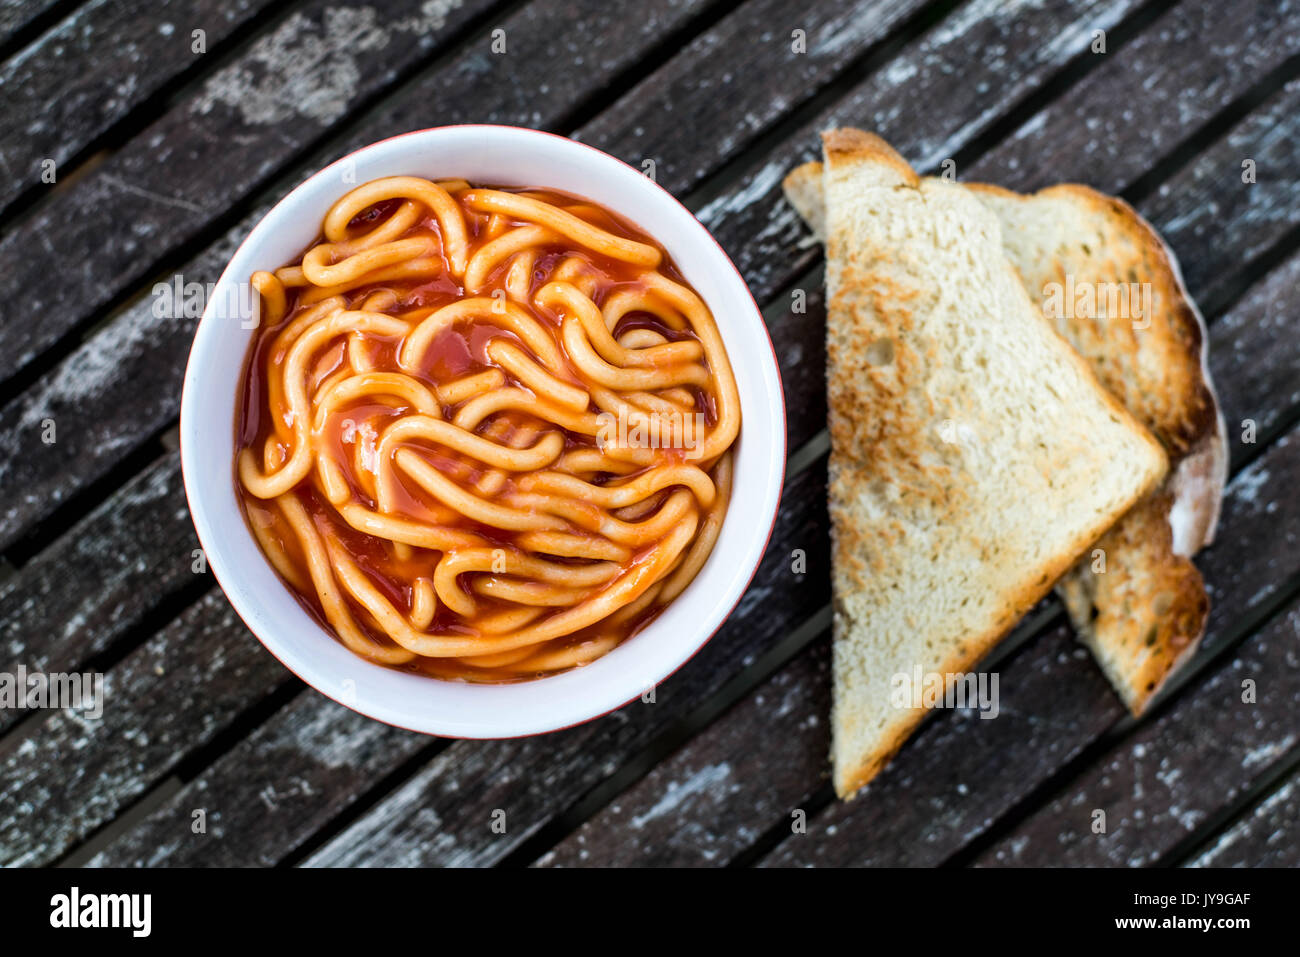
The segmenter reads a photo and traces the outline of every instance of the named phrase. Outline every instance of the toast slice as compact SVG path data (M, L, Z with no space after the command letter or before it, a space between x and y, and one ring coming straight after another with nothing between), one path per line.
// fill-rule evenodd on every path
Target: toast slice
M1165 486L1133 508L1057 586L1079 638L1089 647L1115 689L1133 713L1140 715L1171 674L1197 650L1210 609L1203 581L1189 557L1213 540L1228 464L1226 432L1207 368L1205 323L1184 287L1176 259L1154 231L1128 204L1081 185L1065 184L1024 196L995 186L971 183L968 187L999 217L1007 254L1042 312L1088 361L1100 380L1164 445L1172 466ZM787 197L820 239L825 234L821 163L807 163L791 172L785 183Z
M941 674L952 687L1115 521L1162 482L1168 465L1162 447L1097 380L1087 363L1043 319L1005 254L998 218L973 193L954 183L921 179L882 139L856 129L823 134L828 308L827 338L834 613L833 765L836 791L850 796L876 774L925 715L925 703L897 698L900 685L919 670L926 681Z

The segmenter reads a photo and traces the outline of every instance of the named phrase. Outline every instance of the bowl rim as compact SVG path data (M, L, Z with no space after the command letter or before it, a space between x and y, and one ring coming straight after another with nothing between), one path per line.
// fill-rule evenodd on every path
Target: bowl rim
M691 219L744 291L766 341L771 360L767 370L774 376L778 415L772 423L778 471L762 547L757 551L742 588L714 626L694 643L692 649L649 687L658 687L695 657L724 626L749 591L766 555L779 517L786 479L787 437L787 413L780 367L770 330L748 284L726 251L703 223L672 193L623 160L589 144L556 133L510 124L465 123L427 127L396 134L353 149L302 179L257 220L232 253L212 289L219 288L228 281L232 265L241 258L268 220L331 170L385 144L412 137L456 130L492 130L532 137L545 137L595 153L595 163L616 163L647 181L661 200L669 200ZM220 297L214 296L196 325L183 380L179 430L182 479L191 519L210 570L232 609L248 631L285 668L318 693L367 718L408 731L455 740L506 740L550 733L581 725L617 711L643 695L643 690L604 709L564 723L509 733L476 734L447 732L396 719L390 708L380 715L327 689L292 664L277 646L278 638L267 638L251 622L224 579L229 577L221 547L211 548L219 532L206 513L206 507L188 468L186 423L193 420L191 378L199 358L203 326L217 321L211 310ZM504 688L542 684L572 671L525 682L481 685L485 688ZM360 664L388 671L395 670L356 656ZM253 539L245 521L242 533ZM622 217L635 220L620 210L614 210ZM292 594L287 585L279 584Z

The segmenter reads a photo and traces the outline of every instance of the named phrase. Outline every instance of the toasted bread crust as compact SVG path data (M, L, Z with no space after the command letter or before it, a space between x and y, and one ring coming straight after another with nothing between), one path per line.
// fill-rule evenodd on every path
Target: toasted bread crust
M889 144L876 134L853 128L839 128L822 132L823 148L827 163L833 166L843 163L864 162L876 162L888 167L898 176L899 184L913 187L919 185L920 178L906 160Z
M825 206L823 198L822 177L823 167L820 161L811 161L794 168L783 180L783 191L788 200L808 225L817 241L825 242Z
M936 399L948 410L973 380L931 339L917 330L938 304L932 275L906 255L872 261L888 242L865 251L848 231L828 236L830 311L828 342L832 520L837 682L841 665L852 669L847 633L862 634L868 623L854 620L852 605L874 616L881 608L856 598L879 586L911 527L897 517L868 522L862 518L863 503L882 494L874 487L885 483L906 500L899 509L920 509L928 528L946 528L931 543L941 555L970 505L980 508L979 493L969 487L969 464L948 460L927 434L934 413L916 394L929 369L967 383ZM1122 494L1110 499L1089 495L1086 514L1078 512L1051 532L1047 547L1032 546L1040 561L1017 562L1014 549L992 539L962 572L965 583L956 594L988 596L989 602L973 601L967 624L954 624L950 632L931 621L934 659L925 667L956 674L972 670L991 648L1120 515L1163 480L1166 461L1162 447L1098 381L1090 366L1044 321L1002 252L993 215L957 186L943 188L957 191L934 196L958 210L959 232L935 241L954 241L964 228L979 236L982 269L989 268L997 302L1010 312L1011 327L1027 337L1081 405L1047 397L1034 417L1075 412L1109 436L1109 449L1124 448L1128 456ZM843 749L836 744L834 782L840 796L852 794L882 768L924 716L925 709L902 708L877 724L858 723ZM922 190L922 179L880 138L854 131L834 131L824 137L827 176L851 173L857 164L872 164L873 186ZM1084 477L1064 464L1088 461L1089 441L1069 430L1062 446L1047 437L1046 451L1028 457L1022 468L1069 475L1080 489ZM833 706L836 735L852 724L854 703L837 697ZM1001 419L977 419L1003 447L1011 440ZM889 359L873 362L869 347L888 342ZM909 619L912 606L892 603L888 615ZM1005 406L994 404L989 415L1002 415ZM998 361L1012 361L1004 344ZM864 748L862 728L871 728ZM986 326L996 339L998 325ZM949 225L935 220L937 232Z
M1097 545L1110 555L1110 579L1105 585L1093 579L1089 559L1063 577L1058 586L1082 641L1089 646L1123 700L1136 715L1142 713L1172 673L1195 652L1207 621L1209 605L1201 576L1187 558L1213 541L1227 470L1226 431L1208 371L1206 325L1185 288L1175 256L1145 220L1126 203L1079 184L1063 184L1025 196L992 184L968 184L967 188L984 198L1010 205L1070 202L1089 222L1104 222L1124 241L1113 246L1129 255L1107 261L1083 257L1082 266L1119 283L1134 276L1152 285L1156 307L1152 322L1156 333L1144 346L1157 345L1165 381L1147 387L1157 401L1145 401L1140 385L1131 385L1126 370L1093 349L1094 367L1105 384L1161 439L1171 457L1172 471L1159 493L1135 508ZM788 199L820 240L826 232L821 163L808 162L790 171L783 184ZM1148 613L1146 617L1119 615L1120 608L1133 608L1135 599ZM1150 609L1157 596L1168 609L1152 619ZM1096 344L1101 351L1122 348L1107 337ZM845 136L850 143L863 143L859 137ZM880 149L869 136L867 149ZM1036 300L1043 290L1028 290Z
M1060 591L1081 640L1088 645L1130 710L1140 716L1178 666L1195 653L1206 626L1209 604L1201 577L1188 558L1214 538L1227 470L1226 431L1208 369L1207 336L1204 322L1185 288L1175 257L1149 224L1129 204L1078 184L1062 184L1023 197L995 186L979 184L969 188L997 202L1029 208L1034 203L1073 204L1082 221L1095 224L1107 236L1106 249L1059 250L1047 268L1058 283L1077 271L1082 278L1149 283L1153 307L1146 330L1132 331L1125 322L1058 322L1066 336L1094 362L1104 383L1158 436L1171 456L1171 473L1160 493L1131 512L1097 546L1111 558L1104 578L1094 575L1087 561L1063 580Z
M1080 184L1069 183L1052 186L1026 196L989 184L973 183L966 187L981 195L1023 204L1045 201L1065 201L1076 205L1091 219L1104 224L1110 235L1125 243L1104 266L1117 282L1133 282L1132 276L1152 286L1156 305L1151 322L1161 324L1160 380L1142 380L1144 369L1126 369L1109 358L1104 350L1089 352L1100 377L1109 390L1124 401L1164 444L1172 460L1181 460L1217 431L1219 419L1215 398L1203 360L1206 349L1206 333L1203 321L1183 285L1175 258L1153 228L1127 203ZM1087 255L1099 262L1101 251L1092 249ZM1028 289L1032 297L1042 295L1042 290ZM1063 273L1065 266L1058 256L1057 269Z
M1204 632L1210 606L1201 575L1191 560L1174 554L1168 516L1172 496L1166 487L1149 496L1095 543L1092 551L1096 558L1087 557L1061 580L1058 589L1081 641L1088 646L1132 713L1140 716L1181 662L1194 652ZM1093 564L1104 562L1104 573L1094 575Z

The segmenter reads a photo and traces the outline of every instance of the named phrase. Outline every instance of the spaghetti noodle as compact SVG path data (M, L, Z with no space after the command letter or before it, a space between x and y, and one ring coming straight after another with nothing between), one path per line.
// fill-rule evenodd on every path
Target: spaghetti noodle
M713 547L727 508L740 412L735 381L713 315L654 241L599 206L555 191L478 188L464 182L393 176L361 185L336 202L324 217L321 237L294 265L252 275L261 313L245 376L236 470L243 508L259 544L277 573L347 648L372 661L439 677L478 681L520 681L586 664L636 632L692 582Z

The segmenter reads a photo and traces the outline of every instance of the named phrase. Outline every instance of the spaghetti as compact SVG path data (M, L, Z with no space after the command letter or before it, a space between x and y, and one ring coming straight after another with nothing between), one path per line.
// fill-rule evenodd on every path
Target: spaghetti
M372 661L444 678L478 681L520 681L580 666L604 654L634 633L686 588L707 560L726 512L741 411L735 382L713 315L654 241L594 203L548 190L478 188L466 182L393 177L364 184L337 201L324 217L321 238L294 264L252 276L261 318L245 372L236 481L250 526L272 566L314 614L351 650Z

